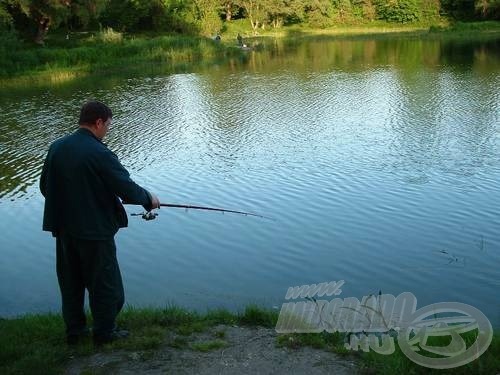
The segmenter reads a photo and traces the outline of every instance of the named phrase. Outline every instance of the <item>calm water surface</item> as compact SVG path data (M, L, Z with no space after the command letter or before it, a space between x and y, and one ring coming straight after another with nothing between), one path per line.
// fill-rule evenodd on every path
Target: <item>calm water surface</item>
M220 306L237 309L252 301L269 307L282 305L287 287L343 279L342 297L359 297L380 291L395 295L408 290L416 295L419 307L435 302L454 301L468 303L482 310L496 327L500 325L500 52L500 39L455 41L408 38L349 40L324 39L269 42L259 51L249 52L245 58L175 74L147 74L130 77L95 77L50 88L0 89L0 316L59 309L53 237L41 230L43 200L37 189L41 166L50 142L74 130L82 102L93 97L108 103L116 115L106 143L117 153L136 181L157 193L163 202L200 204L261 213L278 219L274 221L234 215L161 208L158 220L147 222L131 216L129 227L116 236L128 302L135 305L162 305L170 302L201 310ZM140 208L126 207L131 214Z

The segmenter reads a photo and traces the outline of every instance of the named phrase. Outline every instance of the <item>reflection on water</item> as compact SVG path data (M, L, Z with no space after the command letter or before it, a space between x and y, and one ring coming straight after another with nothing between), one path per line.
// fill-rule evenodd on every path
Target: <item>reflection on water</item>
M130 227L117 237L129 302L147 304L171 301L198 308L219 306L236 307L252 301L279 306L288 286L345 279L344 296L359 296L381 289L385 293L413 292L422 304L453 300L480 307L494 323L500 324L500 303L495 293L500 283L498 217L499 187L500 43L499 39L456 41L417 38L340 40L322 39L267 42L260 51L250 52L244 58L182 74L85 79L74 84L46 89L22 89L0 93L1 126L0 139L0 219L7 230L0 240L3 261L0 265L0 315L58 308L52 238L40 230L43 201L36 187L43 158L50 142L74 129L81 102L95 97L110 104L116 116L107 142L140 183L158 193L167 202L207 204L262 213L280 219L274 223L249 218L161 209L160 219L151 224L131 219ZM461 262L450 262L443 251Z

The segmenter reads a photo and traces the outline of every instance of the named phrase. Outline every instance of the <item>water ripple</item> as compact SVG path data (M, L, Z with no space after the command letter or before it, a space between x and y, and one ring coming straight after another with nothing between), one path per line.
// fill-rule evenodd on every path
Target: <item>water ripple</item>
M74 129L80 104L91 97L106 101L114 111L113 125L106 141L139 183L158 194L164 202L206 205L259 213L277 219L273 221L244 216L191 210L161 209L159 219L150 223L131 216L129 228L118 233L117 241L129 302L151 304L172 300L194 306L246 303L251 300L281 301L288 286L345 279L344 293L359 297L380 291L396 294L411 290L423 304L445 300L457 300L474 305L494 317L494 296L500 281L495 265L499 263L498 213L500 166L500 99L498 70L481 64L467 70L429 58L429 65L406 64L397 50L412 43L325 41L316 45L290 47L288 53L275 51L275 58L249 61L247 66L157 77L115 79L110 86L52 90L19 98L0 100L2 119L0 126L0 212L5 230L0 242L3 261L0 265L0 315L38 308L58 308L54 274L53 238L40 231L43 202L37 186L43 159L51 142ZM21 275L30 275L38 286L30 303L32 281ZM15 290L6 288L7 280L15 280ZM141 207L127 207L128 213L137 212ZM299 69L297 60L311 62ZM429 49L440 47L429 41Z

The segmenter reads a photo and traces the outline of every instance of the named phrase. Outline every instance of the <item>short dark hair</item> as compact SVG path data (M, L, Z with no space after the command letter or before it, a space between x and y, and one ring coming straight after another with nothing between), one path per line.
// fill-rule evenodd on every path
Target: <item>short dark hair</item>
M96 101L89 101L83 105L80 112L79 125L87 125L94 124L99 118L106 122L110 118L112 118L112 112L110 108L102 102Z

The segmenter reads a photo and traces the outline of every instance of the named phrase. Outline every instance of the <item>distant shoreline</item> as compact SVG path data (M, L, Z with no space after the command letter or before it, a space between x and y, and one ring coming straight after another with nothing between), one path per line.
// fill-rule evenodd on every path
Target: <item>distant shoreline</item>
M47 45L42 47L31 44L23 44L16 40L7 41L7 54L0 62L0 85L5 88L35 84L58 84L97 74L118 74L124 70L132 72L136 69L142 69L148 66L160 67L165 71L177 72L193 64L211 65L229 58L240 58L249 51L238 48L234 31L223 34L221 42L199 36L123 34L110 30L102 32L75 33L71 35L69 41L65 35L54 34L47 38ZM309 37L358 38L402 36L412 36L430 38L465 38L481 36L500 36L500 22L491 21L468 23L457 23L453 25L429 26L420 25L384 24L333 27L326 29L313 29L294 27L284 27L276 30L266 30L255 36L249 32L242 35L247 43L260 38L296 38Z

